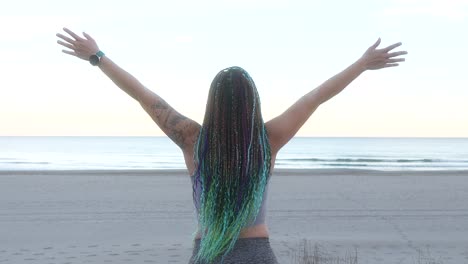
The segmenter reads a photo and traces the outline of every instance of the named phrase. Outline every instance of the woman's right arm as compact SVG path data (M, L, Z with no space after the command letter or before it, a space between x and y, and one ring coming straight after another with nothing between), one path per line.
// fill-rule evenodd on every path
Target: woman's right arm
M395 58L395 57L406 54L406 51L388 53L393 49L401 45L401 43L397 43L389 46L383 49L376 49L380 43L380 38L375 44L369 47L362 57L341 72L332 77L316 88L302 97L282 114L275 118L269 121L265 124L268 132L272 152L277 153L297 132L303 125L315 110L323 103L327 101L339 93L354 80L366 70L373 70L391 67L398 66L398 62L404 61L404 58Z
M155 93L144 86L133 76L120 67L107 56L103 56L100 61L98 66L116 85L130 96L139 102L144 109L167 136L172 140L184 151L191 151L200 127L198 123L184 116L171 107L168 103ZM71 50L63 50L63 52L77 57L87 61L89 60L90 56L96 54L99 50L98 46L93 38L84 32L83 34L85 38L79 36L67 28L63 29L71 36L71 38L60 33L56 35L63 40L58 41L59 44Z

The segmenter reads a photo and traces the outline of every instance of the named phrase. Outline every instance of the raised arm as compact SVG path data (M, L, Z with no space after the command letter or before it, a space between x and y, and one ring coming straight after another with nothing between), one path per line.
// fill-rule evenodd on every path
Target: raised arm
M130 96L139 102L144 109L151 117L165 134L173 141L184 151L190 151L197 137L200 125L194 121L180 114L158 95L144 86L133 76L121 68L108 57L104 55L99 61L98 66L116 85ZM96 42L90 35L83 33L84 38L79 36L65 27L64 31L69 34L69 37L59 33L56 35L63 40L57 40L59 44L71 50L63 50L64 53L75 56L84 60L89 61L92 55L96 54L100 51Z
M403 62L405 58L395 58L408 53L405 51L389 52L402 44L400 43L394 44L382 49L377 49L380 43L380 37L375 44L368 48L361 58L342 71L326 81L321 85L303 96L283 113L265 124L268 132L271 146L273 153L277 153L297 132L303 125L315 110L322 104L339 93L355 79L365 71L370 70L382 69L382 68L398 66L398 62Z

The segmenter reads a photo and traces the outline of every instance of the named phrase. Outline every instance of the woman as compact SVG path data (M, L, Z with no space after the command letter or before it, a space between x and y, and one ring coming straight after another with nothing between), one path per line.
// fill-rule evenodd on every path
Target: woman
M58 33L59 44L69 49L63 52L88 61L93 65L97 66L120 88L140 103L143 108L169 138L181 148L193 187L193 198L199 221L198 229L195 235L193 253L189 263L278 263L269 243L269 232L265 221L266 199L269 179L273 170L277 153L296 133L319 106L340 92L364 71L396 66L405 59L398 57L408 52L389 52L402 44L397 43L382 49L377 49L380 43L380 37L374 45L367 49L363 56L347 68L305 95L279 116L265 123L262 118L259 97L254 82L247 72L239 67L231 67L220 71L213 80L209 93L204 120L202 125L180 114L155 93L145 87L131 75L117 65L101 51L93 38L84 32L82 37L64 27L69 36Z

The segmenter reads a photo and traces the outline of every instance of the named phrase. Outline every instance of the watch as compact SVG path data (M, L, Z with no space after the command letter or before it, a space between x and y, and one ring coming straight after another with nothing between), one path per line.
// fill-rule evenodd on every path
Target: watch
M91 65L95 66L99 65L101 59L105 54L101 51L99 51L95 54L94 54L89 57L89 61Z

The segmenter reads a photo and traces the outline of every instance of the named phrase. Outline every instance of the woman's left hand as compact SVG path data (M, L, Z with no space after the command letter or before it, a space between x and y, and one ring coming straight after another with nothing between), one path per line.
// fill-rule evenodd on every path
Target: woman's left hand
M95 54L100 50L95 40L91 36L84 32L83 31L84 38L79 36L67 28L63 28L64 31L69 34L70 37L64 35L59 33L55 35L63 40L57 40L57 43L71 50L62 50L64 53L75 56L84 60L89 61L90 56Z
M394 67L399 65L398 62L403 62L406 60L403 58L398 57L408 53L405 51L391 52L390 51L398 47L403 43L399 42L382 49L377 49L381 41L380 37L376 43L369 47L363 55L359 60L364 70L375 70L384 68L389 67Z

